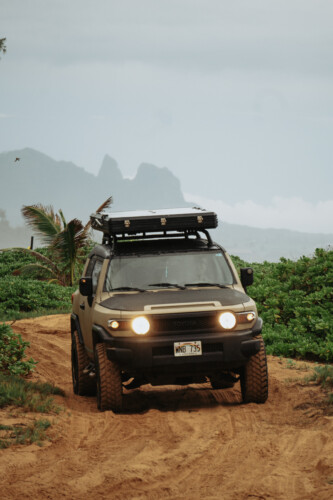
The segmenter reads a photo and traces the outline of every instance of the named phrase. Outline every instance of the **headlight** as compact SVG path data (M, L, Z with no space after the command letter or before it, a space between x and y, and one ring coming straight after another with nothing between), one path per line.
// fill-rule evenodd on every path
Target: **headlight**
M133 318L132 324L132 328L135 333L141 335L147 334L150 328L150 324L147 318L141 316L134 319Z
M225 312L221 314L219 318L219 321L221 325L224 329L233 329L236 324L236 318L234 314L230 312Z

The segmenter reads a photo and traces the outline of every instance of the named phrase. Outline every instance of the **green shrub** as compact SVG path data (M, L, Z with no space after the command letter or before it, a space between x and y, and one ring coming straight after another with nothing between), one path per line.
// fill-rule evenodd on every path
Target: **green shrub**
M282 258L279 263L271 263L253 264L254 272L254 284L247 290L251 297L256 301L259 315L264 319L263 336L265 340L267 350L269 354L332 362L333 358L333 250L317 249L313 257L303 257L296 261ZM248 264L237 258L232 257L237 268Z
M36 263L36 259L27 253L18 251L0 252L0 321L5 321L25 317L35 316L47 314L63 313L71 311L71 296L77 286L69 287L65 287L55 283L49 283L50 276L39 270L30 271L29 274L13 275L16 270L28 265ZM49 257L49 249L42 248L37 251ZM86 257L78 259L78 268L82 271L83 262ZM85 252L89 252L90 247L86 247Z
M29 342L24 341L20 335L13 332L10 326L4 323L0 324L0 372L8 373L16 375L25 375L34 369L36 363L32 358L28 359L25 358L25 349L29 346Z
M36 258L29 254L21 251L0 251L0 278L10 275L18 269L26 265L36 263ZM38 252L46 256L48 256L47 248L42 248L37 250Z
M74 291L76 287L64 287L54 283L50 283L20 276L7 275L0 280L0 318L9 318L15 313L38 311L42 315L44 310L61 310L68 312L71 306L71 295Z

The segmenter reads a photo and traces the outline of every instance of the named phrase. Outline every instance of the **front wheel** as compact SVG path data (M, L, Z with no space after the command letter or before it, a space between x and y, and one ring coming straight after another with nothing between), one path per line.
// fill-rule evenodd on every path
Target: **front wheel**
M100 411L111 410L118 413L122 408L122 386L121 371L117 363L108 360L106 353L105 345L101 343L96 345L95 352L95 360L97 383L97 406Z
M242 370L240 377L242 397L245 403L253 402L256 403L265 403L268 396L268 383L267 360L264 342L261 335L255 338L260 341L260 349L258 353L250 358L248 362Z

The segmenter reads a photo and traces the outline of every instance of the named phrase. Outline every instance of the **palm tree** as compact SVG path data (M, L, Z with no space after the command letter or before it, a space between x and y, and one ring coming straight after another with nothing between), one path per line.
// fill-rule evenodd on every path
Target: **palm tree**
M0 53L2 52L4 55L6 52L6 38L2 38L1 40L0 38Z
M84 255L84 250L91 241L90 230L91 227L90 220L84 227L81 221L75 218L67 223L62 211L55 213L52 206L43 206L41 203L36 205L24 206L21 211L28 225L33 229L35 233L47 247L49 257L30 249L18 248L14 248L9 250L19 250L28 253L36 258L38 262L24 266L16 271L15 274L27 273L36 270L42 271L51 277L51 281L55 281L65 286L74 284L76 267ZM97 213L110 206L112 202L112 197L110 197L97 209Z

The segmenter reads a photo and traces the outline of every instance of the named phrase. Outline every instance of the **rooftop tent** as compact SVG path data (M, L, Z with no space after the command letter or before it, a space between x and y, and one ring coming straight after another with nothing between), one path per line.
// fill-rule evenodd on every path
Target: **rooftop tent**
M119 234L132 234L150 232L173 231L202 230L216 228L218 224L217 215L213 212L209 212L200 208L196 207L192 208L166 209L120 212L113 212L97 214L92 214L90 218L93 229L101 231L107 236L111 236Z

